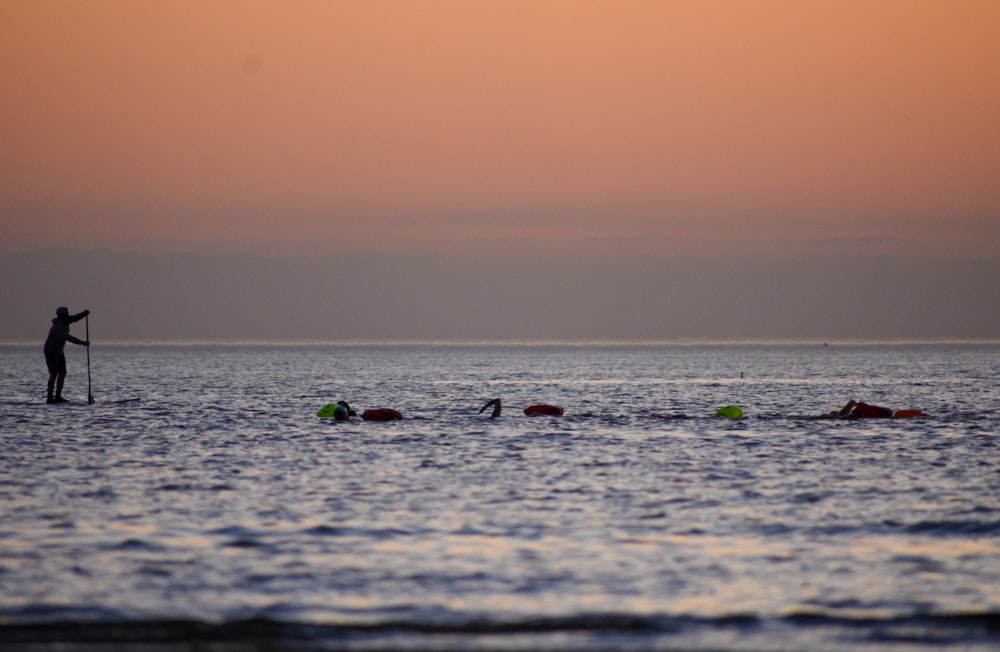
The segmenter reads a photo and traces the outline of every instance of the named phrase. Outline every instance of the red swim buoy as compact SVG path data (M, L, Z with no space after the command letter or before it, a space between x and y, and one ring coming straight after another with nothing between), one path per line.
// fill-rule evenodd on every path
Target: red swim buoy
M892 415L896 418L910 418L914 417L927 416L924 412L918 409L905 409L903 410L898 410Z
M402 413L390 408L378 408L364 411L361 416L364 421L381 421L402 420L403 418Z
M540 415L562 416L564 413L564 409L558 406L543 404L539 404L530 406L524 409L524 414L529 416Z

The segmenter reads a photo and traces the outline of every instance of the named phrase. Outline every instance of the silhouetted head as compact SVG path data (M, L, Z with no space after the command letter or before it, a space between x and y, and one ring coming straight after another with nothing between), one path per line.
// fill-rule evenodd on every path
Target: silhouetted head
M62 306L57 308L56 312L56 316L61 319L67 319L69 316L69 312L67 307Z

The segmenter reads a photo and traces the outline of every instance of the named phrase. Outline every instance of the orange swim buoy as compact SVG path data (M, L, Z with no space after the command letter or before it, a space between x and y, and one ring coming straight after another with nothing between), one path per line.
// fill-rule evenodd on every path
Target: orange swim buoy
M524 414L529 416L540 415L562 416L564 413L564 409L558 406L545 404L536 404L528 407L524 409Z
M914 417L927 416L924 412L918 409L905 409L903 410L898 410L892 415L896 418L910 418Z
M403 418L402 413L390 408L378 408L364 411L361 416L364 421L381 421L402 420Z

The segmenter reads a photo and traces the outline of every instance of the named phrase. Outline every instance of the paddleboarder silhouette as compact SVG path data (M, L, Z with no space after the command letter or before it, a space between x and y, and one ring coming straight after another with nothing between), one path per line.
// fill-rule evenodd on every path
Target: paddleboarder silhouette
M67 341L80 345L89 347L89 341L81 340L71 335L69 331L70 324L85 318L91 311L87 310L72 316L66 307L58 307L44 345L44 352L49 374L47 389L47 404L68 402L62 396L62 392L67 370L64 348Z

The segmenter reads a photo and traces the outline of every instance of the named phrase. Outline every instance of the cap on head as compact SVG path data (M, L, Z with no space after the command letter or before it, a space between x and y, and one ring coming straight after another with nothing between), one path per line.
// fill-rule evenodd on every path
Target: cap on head
M62 307L57 308L56 313L57 317L64 318L69 316L69 312L67 307L62 306Z

